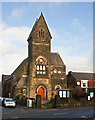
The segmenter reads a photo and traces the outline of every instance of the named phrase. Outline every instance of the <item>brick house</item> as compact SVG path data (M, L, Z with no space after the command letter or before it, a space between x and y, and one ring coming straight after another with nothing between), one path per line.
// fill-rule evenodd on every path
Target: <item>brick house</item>
M85 90L85 92L90 94L90 92L94 92L95 95L95 73L85 73L75 72L69 71L71 72L68 72L67 76L66 74L67 86L69 88L73 88L80 87L84 92Z
M66 72L66 67L59 54L57 53L51 53L51 41L52 37L50 32L47 26L46 22L42 13L41 14L38 20L37 18L33 27L27 40L28 42L28 57L25 59L23 61L15 70L11 75L2 75L2 85L3 89L2 94L4 97L9 97L9 95L14 98L19 95L21 99L22 98L27 98L25 97L31 98L35 98L36 100L36 96L37 94L41 95L42 100L49 100L53 97L54 97L58 88L60 88L61 89L66 87L66 82L64 78L65 78Z

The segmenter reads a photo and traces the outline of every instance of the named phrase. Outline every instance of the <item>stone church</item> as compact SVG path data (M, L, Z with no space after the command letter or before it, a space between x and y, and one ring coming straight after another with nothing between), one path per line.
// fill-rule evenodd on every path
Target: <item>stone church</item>
M23 61L15 70L11 75L2 75L2 88L3 88L2 92L2 96L5 97L11 97L15 99L18 95L21 99L21 97L30 98L35 98L36 100L36 95L41 95L41 99L44 100L51 100L51 98L55 98L54 97L57 93L58 88L63 89L61 88L66 88L66 83L65 79L66 73L66 67L59 54L57 53L52 53L51 50L51 41L52 37L47 25L44 17L42 13L41 14L38 20L37 18L33 27L27 40L28 44L28 57L25 59Z

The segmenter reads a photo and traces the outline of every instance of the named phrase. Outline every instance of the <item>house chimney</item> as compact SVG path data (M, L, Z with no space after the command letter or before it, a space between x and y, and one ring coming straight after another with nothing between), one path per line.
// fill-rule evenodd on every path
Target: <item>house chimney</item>
M70 74L73 72L71 71L67 72Z

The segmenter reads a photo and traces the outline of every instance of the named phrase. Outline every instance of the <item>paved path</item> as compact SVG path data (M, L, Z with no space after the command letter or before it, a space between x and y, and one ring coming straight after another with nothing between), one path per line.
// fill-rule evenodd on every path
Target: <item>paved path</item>
M94 108L92 107L74 108L70 108L58 109L36 109L23 107L9 108L4 108L3 106L2 111L2 116L4 119L8 118L12 118L10 119L15 118L91 118L95 117L94 115L95 111L95 106ZM1 110L1 106L0 108Z

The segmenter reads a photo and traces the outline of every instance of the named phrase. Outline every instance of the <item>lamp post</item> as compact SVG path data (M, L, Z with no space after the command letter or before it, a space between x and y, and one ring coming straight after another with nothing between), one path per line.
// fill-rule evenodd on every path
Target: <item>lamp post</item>
M9 99L10 97L10 92L9 94Z

